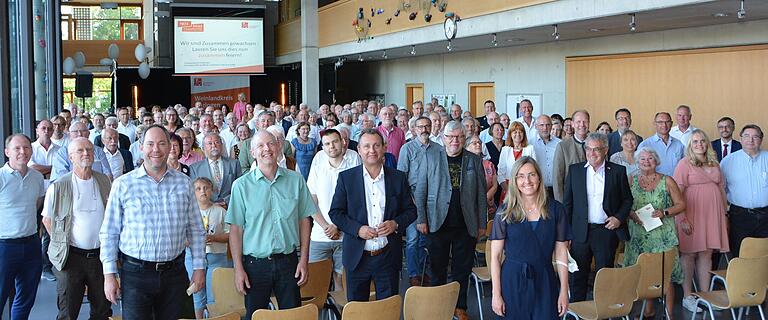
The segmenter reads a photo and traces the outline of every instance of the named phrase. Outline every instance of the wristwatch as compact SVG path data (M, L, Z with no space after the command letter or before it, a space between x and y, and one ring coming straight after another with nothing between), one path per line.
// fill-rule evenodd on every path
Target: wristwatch
M668 210L664 210L664 216L669 216L669 211Z

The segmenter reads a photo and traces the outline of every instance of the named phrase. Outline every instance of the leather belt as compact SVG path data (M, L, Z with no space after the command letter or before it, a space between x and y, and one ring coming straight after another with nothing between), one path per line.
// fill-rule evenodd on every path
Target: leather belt
M366 255L373 256L377 256L387 251L388 250L388 246L386 246L380 249L371 251L365 250L364 249L364 254Z
M730 213L741 213L743 212L751 214L768 214L768 207L758 208L753 208L753 209L741 207L733 204L731 204Z
M162 262L157 262L147 261L131 257L127 255L123 254L122 258L124 262L139 266L147 270L158 271L166 271L171 269L179 264L183 265L184 261L184 252L174 259L170 261Z
M98 258L99 256L100 250L99 248L93 249L88 250L79 248L72 246L70 246L69 249L70 253L73 253L78 254L84 256L89 259L92 258Z
M18 238L0 239L0 243L25 243L30 240L34 239L38 236L37 235L36 233L25 237Z

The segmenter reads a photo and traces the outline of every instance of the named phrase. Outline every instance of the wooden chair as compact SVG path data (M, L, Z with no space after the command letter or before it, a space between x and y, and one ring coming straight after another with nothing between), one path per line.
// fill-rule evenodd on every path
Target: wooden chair
M768 256L768 238L755 238L749 237L742 240L739 254L741 258L757 258L765 256ZM714 289L715 282L719 281L726 285L725 277L726 273L726 270L714 270L709 272L713 275L710 284L710 292Z
M593 320L620 317L628 320L633 304L637 296L637 287L640 276L640 266L636 264L632 266L624 268L603 268L598 271L595 277L594 288L594 300L578 302L570 304L567 313L577 319L586 319Z
M455 307L459 292L459 283L455 281L445 285L434 287L410 287L406 292L403 313L404 311L404 320L420 320L424 319L449 320L453 318Z
M493 220L489 220L486 225L486 233L483 235L478 234L478 239L485 237L486 239L476 242L475 253L475 258L476 266L479 268L480 264L479 254L484 254L488 252L486 249L486 244L488 241L488 236L489 238L491 233L491 229L493 226Z
M308 304L301 307L283 310L272 310L260 309L255 311L250 320L284 320L288 319L293 320L318 320L318 310L315 304Z
M476 267L472 268L472 272L469 277L474 281L477 297L478 308L480 315L480 320L484 320L483 310L482 306L481 293L482 289L481 284L491 281L490 262L491 264L491 241L485 241L485 260L486 266L482 267Z
M766 298L766 287L768 287L768 256L764 256L759 258L735 258L730 261L727 268L725 280L726 285L725 290L712 291L708 292L697 292L692 294L698 297L697 304L702 304L706 306L710 315L714 320L713 306L723 309L730 309L733 319L737 319L734 309L737 308L757 306L762 320L766 319L761 306ZM692 313L692 319L695 319L696 313Z
M205 319L207 320L239 320L241 319L241 315L239 313L235 312L232 312L225 314L208 318ZM194 320L192 319L178 319L181 320Z
M311 303L315 304L318 310L321 311L324 309L327 299L333 270L333 262L329 259L309 263L308 268L309 277L307 282L301 287L302 305L305 305Z
M642 300L642 306L640 316L642 320L646 304L646 299L654 299L662 297L662 253L643 253L639 256L636 264L640 266L640 276L637 287L637 298ZM664 263L663 288L670 288L671 284L671 276L674 266L674 262L679 252L675 247L663 253ZM668 319L669 312L665 310Z
M237 292L234 286L234 268L216 268L212 274L212 290L215 303L207 305L210 316L215 316L224 315L233 312L235 312L242 316L246 314L246 310L244 302L244 298L241 294Z
M400 312L402 305L402 299L400 295L395 295L386 299L368 302L356 302L358 301L349 302L343 309L342 319L347 320L400 320Z

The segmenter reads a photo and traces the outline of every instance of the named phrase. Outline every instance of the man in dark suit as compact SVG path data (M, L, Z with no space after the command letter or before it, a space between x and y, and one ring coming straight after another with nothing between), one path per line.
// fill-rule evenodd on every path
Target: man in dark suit
M607 137L602 133L589 133L585 141L585 150L587 161L571 165L566 179L564 199L563 203L570 218L573 234L573 241L571 245L571 253L580 268L571 278L571 299L574 302L586 300L591 261L595 258L596 270L613 265L618 240L628 240L626 223L633 201L624 166L606 161L607 149Z
M631 116L631 112L626 108L622 107L615 112L615 118L617 122L617 130L608 135L608 159L612 155L623 150L621 143L621 138L625 131L630 130L632 122ZM642 141L642 137L636 134L635 135L637 138L637 145Z
M487 120L487 116L486 115L491 112L495 112L496 111L495 107L495 103L491 100L488 100L484 102L484 109L485 113L482 117L478 117L476 118L479 122L481 127L480 131L484 130L490 127L490 125Z
M190 176L193 180L199 177L205 177L211 180L214 184L214 188L211 200L222 207L227 208L233 183L242 173L240 163L236 160L222 156L224 148L221 138L217 133L208 133L204 138L203 149L207 158L190 165Z
M719 162L727 155L742 149L741 143L733 139L733 134L735 126L734 120L729 117L722 117L717 123L717 128L721 138L711 141L712 147L716 154Z
M358 150L364 164L340 173L329 212L332 222L347 235L343 236L342 253L342 261L346 271L347 295L348 301L369 301L370 281L375 283L377 301L399 293L399 272L402 267L401 239L406 229L416 218L416 210L405 174L395 169L384 167L384 154L387 148L382 135L374 129L366 129L361 133Z

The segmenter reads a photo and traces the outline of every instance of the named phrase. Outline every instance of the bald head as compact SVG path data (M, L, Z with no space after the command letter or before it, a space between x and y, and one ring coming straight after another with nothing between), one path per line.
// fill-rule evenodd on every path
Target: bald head
M72 140L69 144L67 148L69 158L75 170L91 169L94 161L94 146L87 138L83 137L79 137Z

